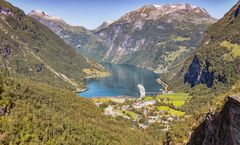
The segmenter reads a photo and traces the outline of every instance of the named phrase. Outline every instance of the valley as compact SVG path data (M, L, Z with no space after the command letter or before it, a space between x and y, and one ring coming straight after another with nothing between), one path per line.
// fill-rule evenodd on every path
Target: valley
M140 7L127 11L115 20L107 21L96 28L91 30L81 26L74 26L58 16L52 16L42 10L33 10L37 8L25 1L21 1L24 5L30 7L32 11L20 5L25 11L11 4L12 0L0 0L0 145L16 144L77 145L186 145L239 145L240 124L240 101L239 97L240 91L240 5L239 1L223 16L218 21L212 11L221 12L214 7L219 7L220 1L210 9L205 5L210 11L200 7L185 3L151 4L142 3ZM44 8L54 14L61 12L62 16L67 18L80 13L76 13L82 5L90 9L87 3L72 0L68 2L58 1L59 7L55 5L57 1L53 0L45 3L51 8ZM71 10L63 12L62 7L66 7L71 4ZM89 2L93 7L97 3ZM44 9L42 4L38 8ZM93 11L97 16L97 9ZM103 3L105 7L108 3Z
M180 64L182 64L186 56L190 55L196 48L200 42L208 26L217 21L217 20L209 15L207 11L199 7L195 7L188 4L168 4L160 6L147 5L123 15L122 17L115 21L104 22L103 24L94 30L88 30L85 28L72 26L66 23L62 18L48 15L46 12L38 10L32 11L27 15L37 20L49 28L64 40L69 45L76 49L77 52L89 57L99 62L118 64L128 64L154 71L158 73L164 73Z

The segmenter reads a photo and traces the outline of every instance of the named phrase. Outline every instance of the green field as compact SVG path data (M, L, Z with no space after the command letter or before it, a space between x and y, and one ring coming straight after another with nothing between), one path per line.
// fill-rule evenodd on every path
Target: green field
M185 115L185 112L180 111L173 109L168 106L159 106L156 108L160 111L165 111L172 115L182 116Z
M91 98L91 100L95 103L100 102L107 103L111 101L111 99L106 97L102 97L104 98Z
M147 101L154 100L154 97L150 96L148 96L144 98L144 101Z
M130 117L135 120L137 118L137 114L135 112L129 111L123 111L123 115L124 114Z
M170 39L177 42L188 41L192 40L190 39L192 38L184 37L178 37L174 36Z
M157 95L157 100L161 102L162 101L167 104L172 104L176 107L179 107L185 104L190 98L187 93L177 93L173 94L165 94L158 96Z
M235 57L236 57L240 56L240 45L232 43L228 41L224 41L219 45L221 46L230 50L231 50L231 54Z

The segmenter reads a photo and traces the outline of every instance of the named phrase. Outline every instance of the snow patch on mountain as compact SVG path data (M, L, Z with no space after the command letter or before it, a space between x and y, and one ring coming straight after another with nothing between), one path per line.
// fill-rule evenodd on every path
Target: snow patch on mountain
M113 21L115 20L107 20L109 21L105 21L106 25L110 25L115 22Z
M45 11L39 10L33 10L29 13L27 14L30 16L37 16L42 18L46 20L55 21L62 21L64 20L60 17L56 16L52 16L48 15Z
M133 23L138 26L136 27L139 28L140 21L149 20L158 20L162 18L163 16L167 16L169 19L173 19L177 20L182 21L183 17L185 19L187 19L189 15L196 15L202 17L204 17L208 19L212 19L212 18L205 9L185 3L181 3L183 4L175 4L155 5L147 5L140 8L134 11L130 12L126 14L117 21L114 22L116 23L123 20L130 23ZM185 18L182 16L186 16Z
M152 5L156 8L160 8L164 5Z
M135 23L134 26L134 27L139 29L140 31L142 29L145 23L143 22L145 21L139 21Z

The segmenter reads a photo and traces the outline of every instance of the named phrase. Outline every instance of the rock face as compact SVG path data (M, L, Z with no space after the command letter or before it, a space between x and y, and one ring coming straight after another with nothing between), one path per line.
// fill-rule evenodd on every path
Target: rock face
M205 68L202 69L201 66L199 59L196 57L195 56L187 72L184 77L184 83L190 83L192 88L198 84L206 84L206 86L211 87L213 84L214 77L213 72L210 72L209 69L209 64L207 61L206 64Z
M34 10L27 14L29 16L35 19L43 24L49 28L55 33L63 39L68 44L72 47L76 49L78 53L83 54L96 60L101 61L105 54L108 48L106 44L93 35L90 31L83 27L77 26L72 26L66 23L61 17L51 16L46 13L46 12L39 10Z
M208 114L204 123L199 126L192 134L190 141L188 144L191 145L239 145L240 143L240 96L235 96L233 97L228 97L228 98L222 110L219 114L215 115L211 113Z
M198 7L192 6L188 4L168 4L166 5L148 5L128 13L116 21L112 22L108 25L104 24L95 30L94 34L105 42L109 48L103 59L104 61L114 63L124 63L131 64L150 69L160 72L164 72L168 70L168 68L173 67L184 60L196 47L199 43L207 27L216 21L216 20L209 15L206 10Z
M184 79L184 82L189 84L193 87L199 84L204 84L209 87L211 87L218 83L231 84L239 78L240 68L240 52L239 54L240 46L240 42L239 38L240 34L240 15L239 17L240 2L238 2L223 18L216 23L210 26L205 35L199 47L186 63L185 67L181 71L180 77L182 75Z
M5 113L4 109L0 108L0 116L4 115Z

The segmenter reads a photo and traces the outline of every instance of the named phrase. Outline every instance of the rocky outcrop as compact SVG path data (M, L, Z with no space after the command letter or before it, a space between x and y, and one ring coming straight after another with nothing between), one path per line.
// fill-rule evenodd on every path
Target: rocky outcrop
M220 113L216 114L211 113L207 114L206 119L192 134L189 142L188 145L239 145L240 143L240 96L235 96L231 97L228 97L227 100Z
M0 108L0 116L4 115L5 113L4 109Z
M197 85L198 84L204 84L209 87L211 87L213 84L214 76L213 72L210 72L209 69L209 63L210 62L206 61L206 65L203 69L198 58L195 56L187 72L184 77L184 83L188 83L192 85L190 86L193 87Z

